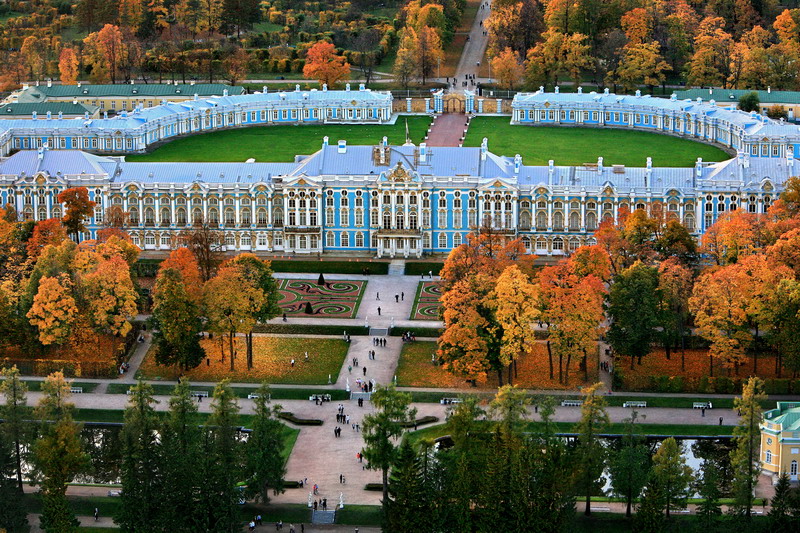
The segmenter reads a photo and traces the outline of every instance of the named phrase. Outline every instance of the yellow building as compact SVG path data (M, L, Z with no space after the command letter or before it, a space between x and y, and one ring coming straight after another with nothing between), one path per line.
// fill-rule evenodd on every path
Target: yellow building
M777 402L777 408L766 412L761 426L761 457L762 471L778 475L784 472L788 473L792 481L798 481L798 463L800 459L800 402Z

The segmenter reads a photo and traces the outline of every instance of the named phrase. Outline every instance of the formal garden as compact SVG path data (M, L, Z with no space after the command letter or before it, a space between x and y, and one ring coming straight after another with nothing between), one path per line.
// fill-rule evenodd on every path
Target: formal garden
M280 298L278 305L287 316L305 316L317 318L356 318L366 282L343 280L325 281L323 275L316 281L312 280L280 279L278 283Z
M145 379L164 380L174 380L183 375L192 381L215 382L228 377L235 382L265 382L281 384L321 385L329 383L328 378L336 380L347 352L348 344L340 339L313 337L276 337L255 335L253 339L253 368L248 370L246 364L246 349L244 337L237 337L234 342L235 358L233 372L230 365L228 339L221 337L203 340L201 344L207 357L199 366L187 371L175 366L161 366L155 360L155 347L151 348L140 367L139 375ZM307 352L309 356L308 361L304 360Z
M577 127L529 126L511 125L509 117L476 117L471 122L463 146L480 146L483 138L488 138L490 151L496 154L512 157L516 154L521 154L525 165L547 165L552 158L556 165L578 165L597 162L598 157L603 157L605 165L619 164L634 167L644 167L647 157L651 157L654 166L667 167L692 167L699 156L705 161L722 161L730 159L731 155L714 146L666 135L632 130Z
M440 320L439 311L440 308L441 288L439 283L435 281L421 281L418 285L410 317L411 320Z

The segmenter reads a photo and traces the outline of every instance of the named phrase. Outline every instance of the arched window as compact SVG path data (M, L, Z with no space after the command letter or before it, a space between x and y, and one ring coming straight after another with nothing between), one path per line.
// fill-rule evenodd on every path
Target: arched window
M160 215L161 221L161 225L169 225L170 223L170 212L168 208L162 208L161 211Z
M766 450L765 455L765 461L767 464L771 464L772 462L772 454L771 450Z
M391 213L387 211L383 213L383 229L391 229Z
M447 238L446 234L443 233L438 235L438 248L447 248Z
M798 473L798 464L797 460L793 460L790 464L790 476L792 476L792 480L796 480Z
M350 246L349 239L349 233L347 232L342 232L341 235L341 246L344 247L348 247Z
M155 223L155 217L154 212L152 208L149 207L145 209L145 225L154 225Z
M416 230L418 226L418 222L417 215L415 212L413 212L409 214L409 229Z
M364 246L364 237L362 232L357 232L355 235L355 246L359 248L363 248Z
M597 227L597 217L595 213L590 211L587 215L586 219L587 225L587 229L591 231L595 230Z
M569 217L569 229L572 231L578 231L580 228L580 215L576 212L572 212Z
M183 208L179 208L177 211L177 221L179 225L186 225L187 223L186 210Z
M259 208L256 213L257 226L262 227L266 226L268 222L267 221L268 219L267 214L267 210L263 208Z
M539 211L536 216L536 229L541 231L546 229L547 223L547 217L545 212Z
M326 234L325 245L328 247L334 247L335 245L335 237L333 232L327 232Z
M192 212L192 223L196 225L202 224L203 218L202 210L199 208L194 208Z
M235 224L235 213L234 209L229 208L225 210L224 215L225 225L230 226L234 226Z
M553 226L555 230L563 230L564 222L564 217L562 213L560 212L556 212L553 216Z
M404 223L404 214L401 212L397 212L395 216L396 228L401 229L403 229L405 224Z
M243 225L247 225L247 226L251 225L251 213L249 208L246 208L241 211L241 224Z
M563 240L559 237L558 237L553 240L553 242L552 246L553 250L557 250L562 251L564 247L564 245Z
M530 229L531 223L531 216L529 212L527 211L523 211L520 215L520 227L525 230Z
M454 248L460 246L462 243L462 238L461 234L457 233L456 232L453 236L453 246Z

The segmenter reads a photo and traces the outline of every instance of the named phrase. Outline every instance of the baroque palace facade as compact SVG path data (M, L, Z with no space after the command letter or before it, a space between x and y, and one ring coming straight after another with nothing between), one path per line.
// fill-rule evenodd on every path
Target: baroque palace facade
M464 242L472 227L487 225L510 238L520 238L531 254L561 255L593 241L593 233L603 219L616 219L621 210L660 209L667 217L680 219L697 237L722 213L737 209L763 214L793 173L800 137L798 127L696 101L602 94L534 93L517 95L513 105L512 122L636 128L684 136L718 144L738 153L731 160L709 163L699 160L690 168L654 168L649 159L637 168L603 164L603 160L580 166L526 166L521 158L493 155L485 139L481 147L389 146L384 138L371 146L350 146L344 141L329 143L325 137L319 151L287 163L132 163L117 155L96 155L80 150L49 150L51 132L19 151L0 162L0 201L13 204L26 219L42 220L63 215L55 196L66 187L86 186L97 205L85 239L102 227L105 210L117 205L129 214L129 233L144 250L169 250L178 232L202 220L223 232L226 249L298 254L345 253L383 257L416 257L429 253L445 253ZM170 114L173 126L198 119L198 130L271 122L385 122L391 119L391 94L365 91L318 91L248 95L161 105L124 117L97 121L99 130L88 124L83 139L108 131L109 123L136 120L136 114ZM112 134L109 152L139 151L150 143L147 131L128 139L120 129L120 144ZM223 111L219 107L250 96L249 110ZM15 124L8 129L13 139L19 139ZM28 120L37 128L47 120ZM173 113L172 106L185 106Z

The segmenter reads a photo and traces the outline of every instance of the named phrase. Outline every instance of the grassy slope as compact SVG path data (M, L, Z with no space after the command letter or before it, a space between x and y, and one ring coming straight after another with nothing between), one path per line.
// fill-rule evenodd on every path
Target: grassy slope
M329 136L331 145L344 138L351 145L374 145L379 143L383 136L387 136L391 144L402 144L405 140L405 117L399 117L395 125L305 125L301 126L287 125L265 126L220 131L178 139L167 144L148 154L127 156L127 161L174 161L183 162L206 161L216 162L229 161L244 161L251 157L260 162L292 162L297 154L311 154L319 150L324 136ZM411 137L415 143L421 142L431 121L428 117L412 116L407 118Z
M464 146L479 146L484 137L489 138L489 150L496 154L512 156L518 153L523 156L523 163L529 165L547 165L550 159L554 159L556 165L579 165L589 162L596 162L601 155L606 166L617 164L635 167L645 167L646 157L652 157L654 166L671 167L693 166L699 156L705 161L721 161L730 159L730 155L715 147L680 138L646 132L613 129L531 126L510 125L508 117L479 117L472 120Z

